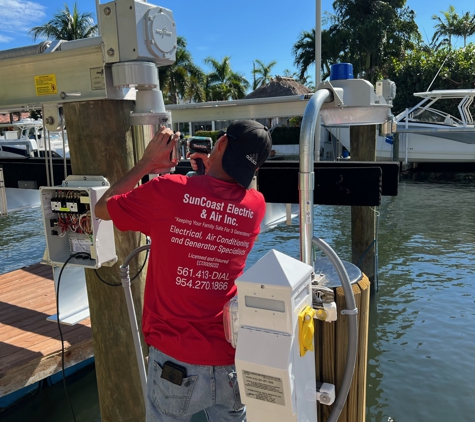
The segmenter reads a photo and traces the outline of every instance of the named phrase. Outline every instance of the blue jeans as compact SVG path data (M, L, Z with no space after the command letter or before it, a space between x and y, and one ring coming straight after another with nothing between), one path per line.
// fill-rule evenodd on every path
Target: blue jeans
M224 366L209 366L188 364L177 360L161 352L153 347L149 347L146 413L146 422L189 422L194 414L204 410L209 422L246 422L245 408L240 399L237 377L234 365ZM187 374L180 387L161 377L163 364L168 361L173 362L186 368Z

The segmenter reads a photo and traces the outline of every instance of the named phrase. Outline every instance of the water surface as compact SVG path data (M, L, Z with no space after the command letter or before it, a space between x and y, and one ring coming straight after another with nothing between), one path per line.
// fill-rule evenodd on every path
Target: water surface
M475 300L475 183L471 178L460 178L454 182L424 181L400 181L398 197L384 197L380 208L378 253L379 271L379 291L372 299L370 313L367 412L367 422L417 422L421 421L442 422L469 422L475 420ZM0 273L40 261L44 248L40 209L11 214L7 219L0 219ZM315 210L315 234L327 241L344 260L351 260L350 207L317 206ZM56 386L53 393L50 389L43 389L33 402L22 406L18 414L7 415L6 422L20 421L73 422L61 386ZM252 265L270 249L276 249L293 257L299 257L299 231L296 220L292 226L282 225L261 235L248 260L248 265ZM94 371L69 385L68 390L77 414L77 421L96 422L100 419Z

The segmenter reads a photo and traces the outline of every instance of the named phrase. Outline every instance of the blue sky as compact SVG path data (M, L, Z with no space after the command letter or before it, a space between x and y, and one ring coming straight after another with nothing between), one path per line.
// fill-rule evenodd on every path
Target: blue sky
M169 0L157 1L151 0L150 3L168 8L173 11L178 34L185 37L194 62L204 70L209 70L202 60L210 56L219 60L226 56L230 56L233 70L242 72L251 83L253 61L258 59L267 64L274 60L278 63L273 68L273 75L283 74L285 69L296 72L291 51L301 32L315 27L316 0L296 0L292 2L281 0L266 1L258 0L241 0L237 2L222 0ZM62 9L66 2L72 9L73 0L0 0L0 50L36 44L28 32L30 28L44 24L58 11ZM451 3L456 7L456 11L460 14L467 12L475 13L475 3L471 0L460 0L449 2L445 0L409 0L406 4L416 12L416 20L422 35L426 41L430 40L434 32L435 21L431 19L432 14L441 15L440 11L446 11ZM78 4L81 12L91 11L96 15L96 0L80 0ZM332 12L332 1L322 0L322 15L326 11ZM456 47L463 46L463 40L459 39L454 42ZM471 37L470 41L475 41L475 37ZM315 72L313 67L310 72Z

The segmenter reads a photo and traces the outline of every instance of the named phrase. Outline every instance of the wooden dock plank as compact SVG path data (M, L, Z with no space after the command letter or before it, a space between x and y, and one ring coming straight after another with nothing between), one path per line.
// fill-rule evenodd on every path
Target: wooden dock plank
M61 370L61 343L57 323L45 320L48 316L56 314L56 301L53 278L51 267L39 264L35 264L0 276L0 397L45 378ZM92 335L89 318L73 326L61 325L65 349L65 367L69 367L85 360L93 356Z

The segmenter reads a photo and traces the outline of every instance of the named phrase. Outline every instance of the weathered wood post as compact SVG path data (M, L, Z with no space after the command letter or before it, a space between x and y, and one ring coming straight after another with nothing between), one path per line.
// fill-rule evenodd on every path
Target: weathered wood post
M120 232L115 230L115 239L118 261L113 267L101 267L96 274L94 270L86 269L86 276L99 398L102 422L139 422L145 420L145 408L124 292L121 286L119 267L124 260L136 247L144 244L143 235L133 232ZM64 112L67 123L67 129L73 175L104 175L112 184L134 165L132 134L130 128L129 116L134 103L128 101L105 100L68 103L64 104ZM134 280L132 287L139 324L141 324L141 312L143 305L143 292L146 268ZM144 259L143 253L132 261L130 268L131 279L138 272ZM107 282L118 286L114 287L101 282L100 278Z
M375 213L370 207L360 206L351 206L351 223L352 253L351 262L359 267L364 274L369 278L372 286L374 286L375 268L375 245L374 245L376 230L375 219ZM368 126L354 126L350 127L350 149L352 161L376 161L376 125Z
M369 320L370 286L368 278L363 274L362 279L352 285L353 292L358 310L358 356L352 382L348 396L339 418L338 422L364 422L366 411L366 382ZM316 376L317 382L321 380L335 385L337 395L339 394L345 369L348 346L348 316L339 314L336 322L329 323L315 320L315 346ZM328 406L317 403L318 422L326 422L335 406ZM342 287L333 288L335 295L335 301L339 310L346 308L344 292Z
M393 134L393 161L399 162L399 156L400 140L399 133L397 132Z

